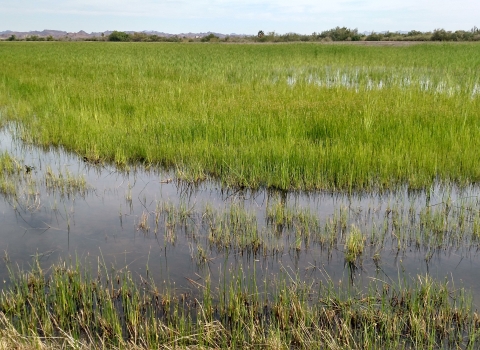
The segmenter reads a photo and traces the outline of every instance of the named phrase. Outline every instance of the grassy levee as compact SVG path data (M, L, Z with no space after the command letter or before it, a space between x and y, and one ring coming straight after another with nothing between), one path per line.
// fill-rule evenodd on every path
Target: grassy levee
M370 190L390 188L406 184L413 188L423 188L437 181L452 181L460 184L480 181L479 137L480 117L480 46L473 44L429 44L404 47L364 47L344 45L295 44L287 45L229 45L118 43L0 43L0 105L8 119L21 122L23 139L42 145L61 145L92 160L112 161L121 166L137 162L177 169L180 176L193 181L211 177L221 180L225 185L310 190Z

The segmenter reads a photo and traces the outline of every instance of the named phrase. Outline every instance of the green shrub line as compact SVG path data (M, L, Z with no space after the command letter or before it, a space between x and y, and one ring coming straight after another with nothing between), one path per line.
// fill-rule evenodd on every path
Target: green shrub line
M259 30L257 35L225 35L219 34L220 37L212 33L205 35L189 35L185 36L179 35L172 35L160 36L156 34L150 34L147 32L127 32L115 30L107 35L102 32L100 36L72 37L68 35L61 37L30 35L26 35L22 37L18 37L14 34L10 35L6 40L11 41L51 41L55 40L62 41L97 41L130 42L268 42L272 43L285 42L328 42L335 41L339 42L362 41L391 41L426 42L430 41L443 42L457 42L480 41L480 29L475 26L469 30L464 30L448 31L442 28L438 28L431 31L422 32L417 30L413 30L406 32L389 32L391 31L364 33L359 33L357 29L336 26L337 27L320 32L314 32L311 34L303 34L292 32L281 34L273 31L265 33L263 30Z
M426 188L437 182L453 182L460 185L479 182L480 176L479 139L480 83L478 70L480 45L468 44L419 45L404 47L368 47L307 44L275 45L212 45L119 43L16 43L0 43L0 104L7 119L19 123L18 135L25 141L44 146L61 146L90 160L112 162L122 167L137 163L176 170L179 177L193 182L213 177L228 186L290 190L370 191L395 188L406 185L412 189Z

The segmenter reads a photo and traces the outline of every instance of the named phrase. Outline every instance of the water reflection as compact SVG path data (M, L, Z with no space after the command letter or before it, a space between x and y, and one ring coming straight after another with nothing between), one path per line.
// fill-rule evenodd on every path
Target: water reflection
M329 89L342 88L351 89L357 92L364 91L391 89L403 90L409 88L414 88L420 91L437 95L454 96L465 94L472 99L477 98L480 92L480 83L469 78L469 73L453 75L445 71L422 68L404 67L399 68L385 67L340 67L328 66L322 67L305 66L301 67L292 67L288 69L274 72L272 80L273 85L280 81L286 81L287 85L292 86L299 84L307 84Z

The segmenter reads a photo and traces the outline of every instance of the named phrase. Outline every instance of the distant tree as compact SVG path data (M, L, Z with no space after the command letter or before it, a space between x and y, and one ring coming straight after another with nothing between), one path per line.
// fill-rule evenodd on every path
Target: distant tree
M260 30L257 35L259 39L260 38L262 38L266 35L265 34L263 30Z
M358 41L362 38L361 37L358 33L358 29L353 29L353 30L346 27L341 28L337 26L338 27L325 31L324 31L318 36L322 38L329 38L334 41Z
M447 31L443 29L435 29L432 35L431 40L434 41L446 41L455 40L457 39L457 35L456 34L449 31Z
M208 35L203 37L201 40L203 42L214 42L219 40L219 37L216 36L212 33Z
M11 41L16 41L17 39L15 35L13 34L6 40Z
M127 33L119 31L114 31L108 36L108 40L110 41L119 42L129 41L130 36Z
M130 40L132 41L139 42L144 41L148 41L148 35L146 33L140 32L135 32L134 34L130 36Z
M412 30L408 32L407 35L408 36L416 36L424 34L420 31L414 30Z
M254 37L255 41L264 42L277 42L282 40L281 36L279 35L274 31L269 32L264 34L262 30L263 36L260 36Z
M386 38L391 38L395 36L395 33L393 32L388 31L384 33L383 32L383 37Z
M181 38L176 35L175 35L173 36L172 36L165 38L165 41L170 42L181 42L182 40ZM209 39L210 42L218 41L219 38L216 36L214 36Z
M309 41L310 40L310 36L306 35L303 35L295 33L288 33L281 35L277 36L276 41L287 42L305 41Z
M155 34L153 34L149 36L148 39L149 41L154 42L158 42L162 41L162 38Z
M44 37L40 37L36 35L32 35L28 37L27 36L26 41L45 41L45 38Z
M380 41L384 39L384 38L383 34L372 32L371 34L367 36L365 40L368 41Z

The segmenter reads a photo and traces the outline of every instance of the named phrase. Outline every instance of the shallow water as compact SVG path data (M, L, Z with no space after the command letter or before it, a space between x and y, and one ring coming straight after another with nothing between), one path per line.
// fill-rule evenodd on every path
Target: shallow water
M45 150L23 144L13 136L11 130L5 129L0 133L0 151L7 151L18 160L20 164L35 167L27 174L25 170L18 184L16 197L4 196L0 204L0 231L1 253L4 257L0 265L0 277L4 284L8 284L8 268L17 265L26 270L36 254L45 268L61 259L89 260L94 267L98 258L109 267L120 269L126 267L135 275L146 275L146 270L159 284L163 283L179 290L189 290L194 287L190 281L200 281L205 272L210 272L212 282L231 269L254 270L259 281L276 277L279 273L309 281L331 280L335 283L366 284L373 281L400 282L404 277L428 274L440 280L449 279L456 287L464 286L472 290L476 304L480 301L475 295L480 294L480 260L476 242L448 240L441 247L405 240L399 250L391 212L396 212L404 230L408 230L408 220L418 220L422 209L427 205L434 209L442 203L451 203L453 208L464 205L479 213L478 188L472 187L465 189L437 186L431 189L428 196L424 192L410 193L406 190L381 194L295 193L281 194L264 190L254 192L223 188L213 181L194 186L176 181L174 173L132 169L123 172L109 165L93 165L74 155L58 149ZM256 229L264 244L263 249L255 252L251 249L231 246L227 249L212 246L209 235L212 223L205 220L209 209L216 212L216 221L227 216L232 207L256 217ZM344 214L347 231L336 229L338 241L328 247L295 234L297 227L276 227L267 221L267 207L276 205L297 212L304 210L317 219L320 227ZM368 243L371 235L367 234L367 247L354 267L345 263L345 244L342 240L353 223L363 232L371 232L375 227L386 232L382 244ZM88 186L87 191L49 189L44 185L47 171L74 177L84 176ZM184 213L183 220L177 215Z
M397 89L402 90L406 88L414 88L426 93L432 93L438 95L445 95L450 97L464 93L468 95L473 99L478 97L480 93L480 83L477 81L468 81L468 79L456 79L459 77L449 76L447 72L429 69L407 68L375 67L336 67L326 66L321 68L304 66L306 67L292 67L287 72L286 82L290 87L300 83L310 84L329 89L333 89L341 87L355 90L356 92L389 89ZM279 81L279 77L275 76L273 82Z

